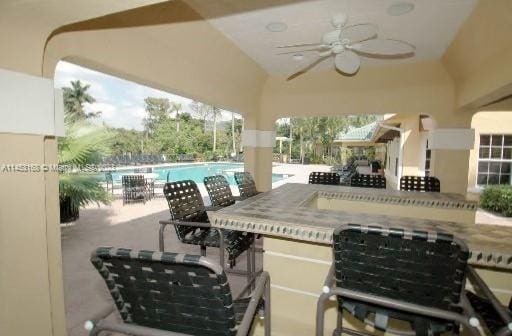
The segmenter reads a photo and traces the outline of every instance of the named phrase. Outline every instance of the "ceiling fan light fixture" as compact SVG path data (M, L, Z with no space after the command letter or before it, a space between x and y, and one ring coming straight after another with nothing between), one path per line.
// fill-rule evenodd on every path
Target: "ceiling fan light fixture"
M399 16L407 14L413 11L415 7L416 6L412 3L406 2L397 2L388 7L387 12L390 16Z
M277 21L273 22L271 22L266 25L266 29L271 32L281 32L286 31L288 27L285 23Z

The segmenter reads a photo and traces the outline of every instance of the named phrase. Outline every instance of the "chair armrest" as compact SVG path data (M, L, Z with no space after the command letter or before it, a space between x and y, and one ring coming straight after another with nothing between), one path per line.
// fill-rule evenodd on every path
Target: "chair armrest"
M175 332L152 328L131 324L123 323L119 323L106 320L100 320L94 327L88 335L93 336L99 335L101 331L111 331L124 334L136 336L189 336L191 335Z
M492 292L487 285L474 269L473 267L468 265L467 268L467 272L469 280L480 289L483 294L491 303L493 307L498 314L500 318L504 323L508 329L508 334L505 330L501 335L506 335L512 333L512 318L508 312L506 308L504 308L496 297Z
M323 336L324 324L324 311L325 303L331 296L335 295L384 307L420 315L443 319L460 323L468 330L469 334L474 336L481 335L480 331L477 327L479 323L475 316L468 316L450 311L424 306L403 301L383 297L339 287L334 287L327 293L322 293L319 298L317 303L316 332L316 336Z
M324 293L329 293L331 289L334 285L335 280L334 275L335 270L334 267L334 262L333 262L330 267L323 284L322 291Z
M84 329L88 331L89 331L93 330L96 325L102 320L107 317L114 311L115 307L112 305L108 305L101 310L97 313L95 314L89 319L84 323Z
M207 222L189 222L185 221L167 220L160 220L159 223L164 226L167 225L180 225L193 227L206 228L211 228L211 224Z
M160 220L159 223L160 225L158 237L159 245L159 250L160 252L164 252L165 247L164 238L164 231L167 225L180 225L199 228L212 228L211 224L208 222L188 222L184 221L168 220Z
M251 299L249 304L244 314L244 316L239 326L238 327L237 336L244 336L248 335L253 320L260 301L263 296L265 296L265 316L267 320L265 322L266 328L270 326L270 282L270 277L268 272L264 271L260 275L257 280L255 289L251 295Z

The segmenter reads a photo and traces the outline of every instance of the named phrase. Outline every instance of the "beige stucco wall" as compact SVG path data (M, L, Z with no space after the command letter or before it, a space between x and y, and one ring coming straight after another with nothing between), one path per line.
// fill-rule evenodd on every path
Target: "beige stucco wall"
M472 120L471 127L475 129L475 142L474 149L470 151L468 181L468 191L475 191L478 168L478 152L480 140L480 134L512 134L512 111L483 111L474 115Z
M462 26L443 57L443 62L454 79L456 86L456 108L466 108L477 109L484 104L512 93L512 40L509 35L512 30L512 3L508 0L481 0L468 19Z
M438 61L409 64L403 64L384 66L363 66L356 76L346 78L335 71L327 70L307 73L287 82L284 77L270 75L266 82L261 99L261 106L260 119L287 117L294 116L323 116L347 114L373 114L402 113L414 115L425 114L450 114L453 110L453 94L454 90L452 80L442 64Z
M65 329L60 250L60 230L58 216L58 190L57 175L53 173L43 173L1 172L0 177L1 190L0 195L0 251L2 258L0 258L0 290L0 335L66 335ZM0 164L54 163L56 159L56 139L37 135L5 134L0 134Z

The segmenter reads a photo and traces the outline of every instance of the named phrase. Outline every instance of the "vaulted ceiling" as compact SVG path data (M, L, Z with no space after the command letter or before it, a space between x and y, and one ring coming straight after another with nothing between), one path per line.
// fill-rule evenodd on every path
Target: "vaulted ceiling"
M389 6L402 1L394 0L325 0L303 1L276 1L272 1L274 6L251 8L250 1L224 0L220 1L202 0L186 0L190 5L270 74L288 73L297 66L291 55L275 55L280 51L277 46L300 43L320 43L322 35L334 29L331 23L332 14L345 13L349 15L348 25L363 23L372 23L378 26L378 37L404 40L416 46L415 57L395 60L364 58L362 64L381 64L411 62L438 59L442 56L452 41L460 27L475 7L477 0L406 0L415 6L411 13L399 16L393 16L387 13ZM271 22L285 23L287 30L280 32L272 32L265 28ZM317 65L312 70L333 67L333 60L330 58ZM302 53L306 59L316 57L316 51L307 51ZM301 48L287 50L300 52Z

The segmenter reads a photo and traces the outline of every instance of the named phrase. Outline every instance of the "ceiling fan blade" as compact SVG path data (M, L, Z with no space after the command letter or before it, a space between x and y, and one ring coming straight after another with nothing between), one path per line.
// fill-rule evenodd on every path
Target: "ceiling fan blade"
M283 52L276 53L276 55L293 54L305 52L315 51L319 51L326 48L315 47L317 48L313 48L298 50Z
M289 81L301 75L306 72L317 64L322 61L328 57L330 57L330 53L328 54L320 54L314 58L310 60L306 60L299 65L287 78L286 80Z
M343 73L350 75L355 74L358 70L360 66L360 58L357 54L350 50L346 50L342 52L335 55L335 65L337 69Z
M296 47L313 46L320 46L324 45L320 43L303 43L301 44L297 44L287 45L279 46L276 48L291 48Z
M339 38L340 41L344 42L344 40L348 41L349 43L353 43L362 41L367 40L376 36L377 34L377 26L368 23L366 24L359 24L346 27L341 30Z
M414 53L416 47L407 42L398 40L390 39L370 39L362 42L351 45L350 48L355 51L366 54L370 55L385 56L398 56L410 54Z

